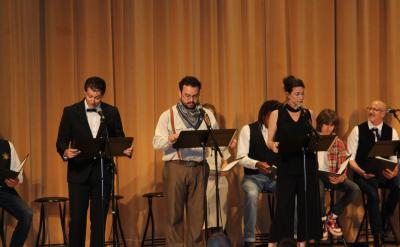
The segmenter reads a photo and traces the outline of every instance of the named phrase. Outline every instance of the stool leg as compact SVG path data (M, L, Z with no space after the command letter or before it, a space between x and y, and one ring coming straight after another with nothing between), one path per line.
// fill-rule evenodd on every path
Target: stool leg
M149 208L151 216L151 220L152 234L151 239L152 237L152 246L154 246L155 231L154 220L152 208L152 203L150 203Z
M150 207L151 209L151 205L152 203L151 198L148 198L148 202L149 210L146 224L145 229L143 235L141 246L143 247L145 242L146 237L149 224L151 215L152 215L151 212Z
M366 202L365 194L361 192L363 205L364 206L364 210L365 212L358 231L355 242L358 242L359 237L361 234L361 233L363 226L365 226L364 229L366 241L368 244L369 240L369 231L368 227L369 225L368 212Z
M65 203L64 201L61 205L61 202L58 203L59 209L59 214L60 222L62 230L64 243L64 246L66 246L68 245L67 236L66 238L65 223Z
M116 214L118 225L117 230L117 232L119 228L119 232L120 232L124 247L127 247L126 241L124 235L121 222L119 212L119 207L118 202L117 200L116 207Z
M43 235L41 243L41 245L44 245L44 229L45 225L44 218L44 207L43 203L41 203L40 210L39 228L39 229L37 237L36 244L35 246L37 247L39 246L39 242L41 238L41 235Z

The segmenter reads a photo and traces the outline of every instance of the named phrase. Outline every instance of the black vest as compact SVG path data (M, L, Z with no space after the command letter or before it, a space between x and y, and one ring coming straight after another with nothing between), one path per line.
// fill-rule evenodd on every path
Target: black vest
M277 155L267 148L266 142L262 134L262 126L257 121L253 123L249 124L250 134L249 151L248 156L249 158L264 162L278 166L279 159ZM255 169L244 168L245 175L255 175L260 173L258 169L254 170Z
M10 146L8 141L1 139L0 140L0 168L9 170L10 169L11 161L11 151ZM4 187L6 185L4 181L5 180L1 181L0 182L0 186Z
M357 164L363 169L365 169L365 165L370 159L368 155L373 146L375 142L375 137L374 133L370 130L368 126L368 122L365 122L357 126L359 130L359 135L358 146L355 160L356 160ZM392 140L392 133L393 131L391 127L384 123L383 124L381 134L381 140Z

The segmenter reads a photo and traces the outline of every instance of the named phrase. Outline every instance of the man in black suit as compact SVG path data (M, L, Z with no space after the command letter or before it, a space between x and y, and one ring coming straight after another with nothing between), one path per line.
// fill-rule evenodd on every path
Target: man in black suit
M71 147L71 142L78 140L90 140L96 138L106 139L107 133L109 137L124 137L123 129L120 116L117 108L101 101L106 89L106 84L104 80L98 77L89 77L85 83L85 98L80 102L64 108L60 124L56 146L58 152L66 162L68 160L68 170L67 175L70 204L70 215L71 219L69 236L70 246L78 247L85 246L86 225L87 211L90 199L91 211L90 210L91 229L91 235L90 242L93 247L104 246L104 228L111 188L111 177L112 159L106 157L104 163L104 202L102 208L101 199L102 186L101 179L101 164L99 154L89 158L80 156L82 151ZM128 148L123 152L129 156L132 154L132 148ZM103 222L101 216L105 217Z

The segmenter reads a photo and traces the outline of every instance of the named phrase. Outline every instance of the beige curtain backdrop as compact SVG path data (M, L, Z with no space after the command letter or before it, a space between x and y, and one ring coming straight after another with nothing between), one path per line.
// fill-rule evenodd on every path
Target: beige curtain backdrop
M32 201L41 196L68 196L66 177L66 165L56 153L55 142L63 107L83 99L83 83L86 78L93 75L102 76L107 82L106 102L116 105L120 111L126 135L135 137L135 152L132 159L122 158L117 160L118 171L117 192L125 197L120 202L122 222L129 246L139 246L147 213L147 204L141 194L162 189L162 169L161 154L152 149L152 137L159 115L178 100L178 82L184 75L195 75L204 83L200 101L212 103L216 106L221 125L230 128L238 128L257 119L258 108L265 99L284 100L282 78L290 73L305 80L306 88L306 105L316 114L323 108L337 109L341 119L339 135L346 135L352 127L366 118L365 108L371 100L380 98L393 107L400 107L398 99L400 71L400 43L399 22L400 1L390 0L108 0L0 0L0 133L14 143L21 157L30 151L31 157L24 170L24 182L17 190L35 211L34 221L26 246L33 246L38 229L38 206ZM237 168L230 178L228 231L235 245L241 242L243 197L240 186L241 169ZM353 241L363 212L360 202L355 202L346 213L343 220L347 241ZM61 241L56 209L51 209L49 219L51 230L47 237L53 241ZM157 233L164 234L165 223L162 198L155 202ZM267 228L267 218L260 216L261 228ZM399 127L395 120L388 118L395 128ZM8 230L8 238L11 233L12 225Z

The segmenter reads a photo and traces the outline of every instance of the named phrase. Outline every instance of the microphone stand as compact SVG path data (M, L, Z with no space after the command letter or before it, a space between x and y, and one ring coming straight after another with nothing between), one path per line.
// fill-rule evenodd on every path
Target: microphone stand
M306 229L305 234L306 242L306 246L309 246L309 227L308 216L307 193L308 195L307 186L307 160L306 162L307 151L310 151L310 148L306 148L311 146L315 155L315 148L317 147L319 135L317 131L314 128L309 120L311 120L311 118L310 114L306 115L306 109L302 108L304 107L299 106L300 110L301 110L301 114L305 119L308 130L307 136L309 141L305 143L303 147L302 146L303 162L304 183L305 199L304 205L305 207L305 223ZM317 175L317 170L316 173ZM311 145L310 144L311 141Z
M220 206L219 189L219 185L218 168L217 163L218 161L217 154L219 154L222 160L223 156L223 155L219 147L219 145L216 139L212 130L211 123L209 118L203 109L203 114L204 120L208 130L209 136L210 136L213 143L213 147L215 152L215 171L216 177L215 181L216 189L216 205L217 225L217 229L219 229L219 223L220 219L219 210ZM207 200L205 199L205 206L204 210L205 218L205 222L206 242L208 239L208 224L207 226L208 219L207 208L208 210ZM204 196L206 199L206 192L207 182L204 175ZM204 164L204 170L207 168ZM205 171L204 172L205 175Z
M104 187L104 168L105 150L105 145L103 145L101 150L99 152L100 156L101 182L101 218L100 222L101 226L101 246L105 246L105 223L104 214L105 216L104 209L105 198ZM109 143L108 142L108 130L106 122L103 113L98 112L100 116L101 125L102 124L106 125L105 126L105 144Z

